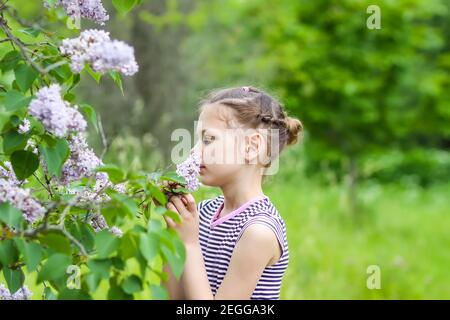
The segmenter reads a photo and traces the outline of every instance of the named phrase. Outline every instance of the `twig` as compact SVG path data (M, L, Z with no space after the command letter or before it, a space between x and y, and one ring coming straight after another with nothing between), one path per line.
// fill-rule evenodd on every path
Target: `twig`
M6 20L2 17L0 17L0 28L3 30L10 42L18 46L22 56L26 60L40 73L44 75L48 74L47 73L47 72L28 55L27 50L29 50L23 43L22 41L14 36L8 26Z
M103 160L103 158L107 150L107 142L100 117L100 115L98 115L98 119L97 122L100 133L100 134L102 141L103 149L100 158L101 159Z
M50 226L46 229L50 231L55 231L60 232L70 240L68 241L70 241L79 248L80 252L82 255L87 257L88 255L86 250L83 245L64 228L62 228L58 226Z
M36 174L37 173L33 173L33 175L38 181L49 193L51 196L51 190L47 187L49 186L44 185L43 183Z

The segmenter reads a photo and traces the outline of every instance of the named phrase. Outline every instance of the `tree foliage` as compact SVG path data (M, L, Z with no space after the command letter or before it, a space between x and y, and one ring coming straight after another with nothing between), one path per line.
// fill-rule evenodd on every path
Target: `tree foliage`
M0 23L2 39L0 45L2 56L0 60L1 80L0 107L1 157L2 163L0 182L0 268L11 296L17 293L31 277L43 288L43 299L90 299L103 281L107 287L107 299L131 299L150 288L152 298L167 298L167 293L159 281L168 277L162 270L162 264L168 263L178 278L181 274L185 259L184 246L175 231L164 228L162 216L174 214L165 208L167 192L185 192L183 188L171 191L163 181L185 181L174 173L161 170L152 173L129 170L112 164L102 164L84 176L61 184L62 173L78 150L72 148L77 135L73 132L58 134L46 122L31 114L30 106L35 100L43 99L39 94L57 84L65 105L79 104L80 108L69 111L76 117L78 111L100 137L104 138L100 121L94 107L79 100L73 90L84 76L90 76L98 81L105 76L111 76L119 90L123 90L120 71L97 72L87 63L80 73L74 73L68 56L61 53L60 46L63 38L79 36L80 30L71 28L74 21L59 7L44 8L43 3L33 3L33 9L40 13L37 21L27 21L27 10L23 10L21 1L2 1L1 6ZM126 14L139 4L140 0L119 0L112 3L120 14ZM47 103L56 103L53 93L47 91ZM85 151L95 160L97 156L86 146ZM135 270L129 265L138 265ZM38 213L34 208L43 209Z

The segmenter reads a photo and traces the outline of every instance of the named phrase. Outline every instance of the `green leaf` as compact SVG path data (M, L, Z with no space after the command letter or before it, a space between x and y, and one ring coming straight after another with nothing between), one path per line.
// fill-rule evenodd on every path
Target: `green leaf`
M3 139L3 149L6 154L10 154L15 151L18 150L23 150L26 145L27 141L29 137L28 135L19 134L19 133L13 130L12 130L5 133Z
M21 92L15 90L11 90L6 94L5 99L5 107L7 111L9 111L13 112L24 107L28 106L32 98L24 96Z
M110 300L130 300L134 297L133 296L128 294L125 292L124 292L122 288L116 285L112 285L109 290L107 295L107 299Z
M134 200L131 198L119 193L115 192L114 192L110 194L110 196L114 201L115 204L120 207L128 214L133 217L137 215L138 211L138 207Z
M19 180L23 180L27 178L33 174L37 170L39 166L39 160L37 155L30 151L19 150L12 153L11 158L11 163L14 171L18 179Z
M147 262L151 262L158 255L159 249L159 236L153 233L149 233L151 234L141 234L140 237L140 242L139 247L140 251L147 261Z
M0 132L3 132L3 130L5 126L10 120L10 114L6 112L0 111Z
M21 90L22 92L26 92L32 85L34 81L37 77L38 73L34 68L30 66L25 64L22 64L17 67L16 67L14 71L16 79L17 84Z
M41 244L46 245L53 250L60 253L69 254L71 253L71 246L70 242L66 237L59 233L55 232L49 232L39 235L39 240Z
M58 177L59 178L61 174L61 170L64 163L70 154L70 150L68 144L66 140L62 138L57 138L55 145L41 145L40 148L41 152L43 155L46 162L49 173Z
M106 172L108 175L110 180L115 184L124 181L125 177L125 174L122 169L117 166L113 165L103 165L103 166L96 168L96 171L102 172Z
M4 203L0 203L0 220L9 226L19 229L21 225L24 220L22 212L7 202L2 202Z
M163 229L163 224L160 220L152 219L150 221L149 219L147 231L148 233L157 232Z
M118 247L120 243L120 240L115 236L107 230L102 230L97 233L95 237L95 241L97 250L97 254L98 258L106 258L112 254Z
M186 180L182 177L181 177L174 171L169 171L165 173L160 177L160 180L164 180L176 182L182 184L186 184Z
M152 284L150 287L151 288L152 300L168 300L169 298L168 292L167 291L164 287Z
M164 216L168 216L170 218L175 222L179 224L183 223L182 222L182 218L181 215L173 211L169 210L167 210L164 214Z
M8 239L0 242L0 261L3 266L6 267L11 264L17 261L18 257L18 253L13 240Z
M115 8L119 13L124 14L128 13L136 4L138 2L135 0L113 0L112 3Z
M111 260L107 259L90 259L87 264L92 273L96 274L99 278L108 279L110 270L112 264Z
M163 192L161 190L151 183L149 183L148 186L149 191L151 196L156 199L159 203L159 204L163 206L167 203L167 199Z
M50 287L45 287L43 294L43 299L48 300L57 300L56 294L54 293Z
M101 281L101 277L97 274L93 273L89 273L85 278L85 280L90 292L92 292L92 293L96 291Z
M14 69L22 58L21 53L16 50L12 50L5 54L0 62L0 69L4 72Z
M11 269L7 267L6 266L3 270L4 277L8 286L10 292L13 294L23 286L24 280L25 279L23 271L20 268L16 269Z
M34 242L28 242L22 239L16 238L15 241L17 246L22 254L24 258L25 264L26 262L28 272L34 271L43 258L43 251L42 247L38 244Z
M19 31L25 34L29 35L35 38L39 35L41 31L38 29L32 27L29 27L22 29Z
M135 275L131 275L124 280L121 286L125 293L132 294L137 292L142 291L142 283L141 279L137 276Z
M90 66L86 64L85 69L97 83L101 83L100 82L102 75L101 73L94 72Z
M138 240L132 233L128 232L122 236L121 243L119 250L119 253L122 258L122 259L126 260L135 256L136 252L139 250L138 245Z
M114 82L121 91L122 95L123 97L124 95L124 93L122 81L120 73L116 71L110 71L110 75Z
M67 267L71 264L71 259L69 256L59 253L51 255L41 269L39 273L37 278L37 282L41 282L47 280L55 280L62 277L66 274Z
M183 271L186 255L185 248L183 242L178 239L174 236L173 239L173 243L176 249L176 253L173 253L168 247L164 246L161 247L162 254L165 260L168 261L172 271L178 280L179 279Z
M72 83L68 90L69 91L71 90L80 82L81 78L80 74L73 74L72 77Z
M97 115L94 108L91 106L87 104L82 104L80 107L81 109L84 113L89 121L95 129L98 134L99 132L99 131Z
M65 288L59 293L58 298L58 300L92 300L92 297L86 292L82 290L78 289L73 289Z

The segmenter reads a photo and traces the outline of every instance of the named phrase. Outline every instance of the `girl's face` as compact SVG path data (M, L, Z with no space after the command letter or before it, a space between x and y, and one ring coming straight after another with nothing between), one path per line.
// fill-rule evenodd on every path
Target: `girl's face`
M226 106L215 104L210 104L204 106L200 115L197 127L197 133L198 141L196 147L201 155L201 168L200 172L201 178L201 182L206 185L220 187L241 177L244 170L248 170L248 163L246 166L246 148L244 131L237 129L230 129L220 113L225 111Z

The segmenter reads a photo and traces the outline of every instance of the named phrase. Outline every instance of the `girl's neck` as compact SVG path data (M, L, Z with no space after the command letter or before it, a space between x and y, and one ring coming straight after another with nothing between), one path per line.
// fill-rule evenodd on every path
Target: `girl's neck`
M264 196L264 193L261 187L261 182L256 179L243 179L236 182L228 184L221 187L224 197L224 205L219 217L222 217L242 206L244 204L260 196Z

